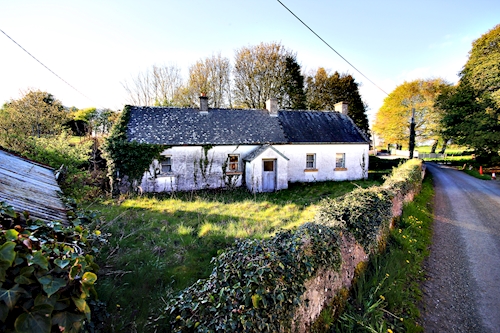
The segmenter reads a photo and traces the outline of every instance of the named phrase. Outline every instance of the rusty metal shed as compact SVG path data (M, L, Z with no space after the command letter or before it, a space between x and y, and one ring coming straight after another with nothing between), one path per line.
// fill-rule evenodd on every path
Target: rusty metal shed
M12 154L0 149L0 201L4 201L13 207L15 211L21 214L25 211L29 212L31 219L39 219L43 221L60 221L64 223L68 223L66 209L58 193L61 191L54 175L54 170L48 167Z

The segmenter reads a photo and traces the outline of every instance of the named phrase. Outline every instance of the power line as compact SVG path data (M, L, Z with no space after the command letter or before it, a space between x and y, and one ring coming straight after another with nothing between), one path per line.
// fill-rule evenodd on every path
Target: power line
M81 92L61 77L49 68L34 56L24 48L6 33L1 29L0 28L0 32L1 32L8 38L18 46L31 57L44 67L58 78L65 83L70 87L81 95L86 98L93 103L97 105L101 103L97 103L93 100Z
M276 0L288 11L298 20L308 29L316 36L333 51L348 64L354 69L371 83L388 96L388 93L384 91L384 90L371 80L353 65L345 58L331 46L321 37L312 29L304 22L293 12L285 5L279 0Z

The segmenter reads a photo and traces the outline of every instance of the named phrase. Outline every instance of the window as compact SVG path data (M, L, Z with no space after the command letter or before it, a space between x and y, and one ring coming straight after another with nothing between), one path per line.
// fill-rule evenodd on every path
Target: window
M315 169L315 154L307 154L306 157L306 169Z
M163 174L172 173L172 160L171 156L163 156L162 160L161 161L161 173Z
M239 170L239 155L229 155L229 160L228 171L233 172L238 172Z
M339 169L345 169L345 153L336 153L336 162L335 167Z

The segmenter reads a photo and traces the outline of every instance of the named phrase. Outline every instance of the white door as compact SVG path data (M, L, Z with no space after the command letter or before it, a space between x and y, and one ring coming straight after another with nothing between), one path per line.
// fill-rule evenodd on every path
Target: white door
M263 160L263 175L262 180L263 178L262 190L265 192L271 192L275 190L276 188L276 160Z

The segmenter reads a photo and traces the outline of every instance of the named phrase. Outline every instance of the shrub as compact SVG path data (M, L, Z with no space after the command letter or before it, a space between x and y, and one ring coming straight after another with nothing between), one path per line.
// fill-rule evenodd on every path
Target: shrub
M357 189L340 198L322 200L314 223L307 223L292 231L281 231L273 238L266 240L239 240L228 250L212 260L214 268L209 278L205 280L199 280L170 301L166 309L167 327L174 332L272 332L289 331L291 327L291 320L305 290L305 283L321 268L339 271L340 265L340 235L345 232L353 234L357 241L365 247L365 251L373 253L377 245L377 236L387 230L393 214L393 196L405 196L413 189L418 189L421 181L421 161L411 161L396 169L387 179L383 186L366 189Z
M78 332L86 320L90 321L91 311L87 302L91 295L97 296L94 289L98 267L94 262L94 256L98 250L99 244L104 240L98 231L91 232L85 225L90 223L92 217L74 213L70 214L70 223L66 226L59 222L47 222L27 220L25 224L21 224L20 216L9 206L0 201L0 331L11 332Z
M200 280L182 292L170 302L166 309L167 313L171 320L171 330L175 332L220 332L224 331L239 332L277 332L289 326L293 310L299 303L305 288L304 283L321 267L339 268L340 263L339 240L337 232L333 228L307 223L298 228L295 232L280 232L273 238L266 240L241 240L236 242L232 248L213 259L214 269L208 280Z

